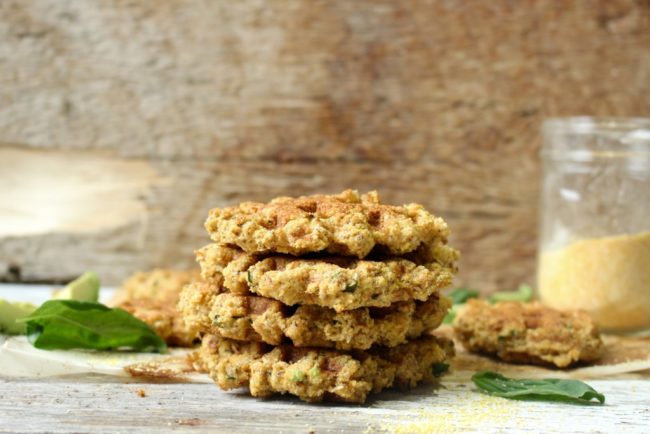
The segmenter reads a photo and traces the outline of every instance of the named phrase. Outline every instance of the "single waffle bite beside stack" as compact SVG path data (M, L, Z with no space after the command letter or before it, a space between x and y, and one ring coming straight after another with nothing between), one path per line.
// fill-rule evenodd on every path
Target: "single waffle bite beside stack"
M452 283L459 254L447 245L449 231L445 221L429 213L420 205L393 206L381 204L375 191L365 195L349 190L337 195L318 195L295 198L279 197L266 204L247 202L233 207L211 210L205 226L214 242L196 251L202 279L185 286L178 307L187 326L201 335L200 361L213 380L223 389L247 387L252 395L263 397L278 393L293 394L306 401L332 400L362 403L369 393L392 387L411 388L422 382L435 382L448 365L454 349L450 341L429 334L441 324L452 302L439 291Z

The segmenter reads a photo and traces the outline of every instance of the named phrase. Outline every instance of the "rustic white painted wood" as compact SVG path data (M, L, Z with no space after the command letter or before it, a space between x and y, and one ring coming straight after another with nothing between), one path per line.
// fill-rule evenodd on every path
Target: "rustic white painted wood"
M329 432L447 432L646 432L650 424L650 382L639 380L591 381L592 386L606 394L607 402L605 406L589 406L513 401L486 396L476 392L470 383L446 379L441 388L423 387L409 393L391 392L382 393L364 405L309 404L287 397L262 400L249 397L244 392L226 393L210 384L148 384L132 382L117 382L111 377L89 377L48 380L29 379L21 380L0 379L0 432L140 432L181 431L241 433L262 432L320 433ZM140 389L144 391L144 398L139 395Z
M511 401L479 394L468 380L469 372L457 372L444 377L441 387L424 386L409 392L389 391L373 397L364 405L324 404L307 404L288 396L264 400L249 397L244 391L224 392L212 384L139 382L131 379L92 375L61 377L45 379L3 377L0 365L0 432L23 433L52 432L91 432L95 433L172 431L177 432L250 433L254 432L319 433L341 433L355 432L372 433L395 432L402 433L457 432L605 432L647 432L650 425L650 380L634 377L588 381L592 386L606 395L606 404L587 406L533 402ZM38 301L47 294L49 288L27 289L23 287L0 285L0 297Z

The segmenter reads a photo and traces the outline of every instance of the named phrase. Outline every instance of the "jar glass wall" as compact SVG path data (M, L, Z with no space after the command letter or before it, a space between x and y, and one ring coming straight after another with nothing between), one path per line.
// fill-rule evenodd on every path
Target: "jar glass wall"
M578 117L546 120L542 129L544 141L542 151L544 176L542 186L541 225L538 258L537 290L539 298L547 305L560 309L585 309L605 331L629 331L650 327L650 119L631 118L627 119Z

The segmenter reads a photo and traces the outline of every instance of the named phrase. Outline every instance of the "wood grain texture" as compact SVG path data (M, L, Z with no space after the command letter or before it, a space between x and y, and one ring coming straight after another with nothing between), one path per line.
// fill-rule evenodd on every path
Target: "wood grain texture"
M0 239L0 277L28 280L64 279L87 268L100 268L107 283L115 283L135 269L155 265L180 266L191 262L191 251L208 241L200 226L209 208L248 199L267 200L276 195L377 188L390 203L417 201L448 219L463 255L459 282L488 291L512 287L533 277L537 219L539 124L544 117L573 115L650 116L650 3L646 0L544 0L477 2L431 0L389 1L258 1L131 2L115 0L83 2L48 0L29 2L6 0L0 3L0 142L29 148L105 150L120 158L149 160L172 181L166 186L154 187L140 199L149 209L146 221L128 229L126 223L92 237L57 233L39 237ZM134 233L145 233L143 244L129 242Z
M249 433L446 433L483 432L538 432L542 426L545 433L645 432L650 422L648 380L610 380L590 381L591 385L606 395L607 402L604 407L535 402L510 401L477 393L471 383L447 379L441 388L421 387L407 394L394 391L384 392L364 405L308 404L289 397L280 397L263 400L251 398L244 391L225 393L212 384L157 384L116 382L102 377L58 379L39 379L8 380L0 378L0 432L23 433L49 432L54 433L77 432L107 433L136 431L144 433L173 432Z

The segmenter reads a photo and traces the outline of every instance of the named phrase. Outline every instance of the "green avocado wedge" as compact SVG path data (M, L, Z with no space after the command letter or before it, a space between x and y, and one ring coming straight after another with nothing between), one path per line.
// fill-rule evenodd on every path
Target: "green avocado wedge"
M92 271L88 271L69 283L61 290L54 292L52 299L69 300L73 300L89 302L97 302L99 298L100 282L98 275Z
M13 335L24 334L26 333L26 324L23 322L16 322L16 320L24 318L28 316L38 308L31 303L21 302L9 302L3 299L0 299L0 333L4 333Z

